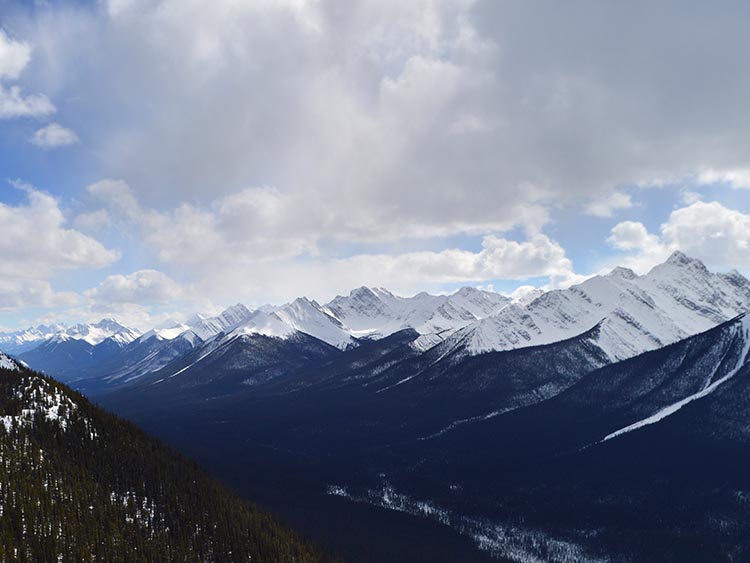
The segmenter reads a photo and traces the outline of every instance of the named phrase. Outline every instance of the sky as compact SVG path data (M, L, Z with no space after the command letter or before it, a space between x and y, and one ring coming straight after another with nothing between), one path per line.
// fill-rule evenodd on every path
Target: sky
M251 306L288 301L302 294L323 302L361 285L383 286L401 294L451 291L466 284L510 293L524 287L563 288L620 264L643 274L678 248L715 269L750 273L750 38L746 32L750 3L658 2L424 0L332 1L294 0L0 0L0 330L47 322L78 322L113 316L140 329L198 311L210 314L239 301Z

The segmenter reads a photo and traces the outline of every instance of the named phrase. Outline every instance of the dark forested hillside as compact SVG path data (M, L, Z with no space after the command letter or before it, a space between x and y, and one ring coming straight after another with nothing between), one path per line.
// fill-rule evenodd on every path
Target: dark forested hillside
M268 514L234 496L193 463L126 422L103 411L63 385L25 369L0 369L0 561L122 562L211 561L219 562L276 561L310 562L323 560L314 550Z

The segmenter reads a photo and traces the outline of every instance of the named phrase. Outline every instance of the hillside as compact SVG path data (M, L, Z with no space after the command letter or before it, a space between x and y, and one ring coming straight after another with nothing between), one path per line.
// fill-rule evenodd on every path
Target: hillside
M95 406L65 386L22 367L0 353L0 555L2 561L120 562L203 561L228 562L261 561L313 562L324 560L311 547L265 512L235 497L194 463L133 426Z

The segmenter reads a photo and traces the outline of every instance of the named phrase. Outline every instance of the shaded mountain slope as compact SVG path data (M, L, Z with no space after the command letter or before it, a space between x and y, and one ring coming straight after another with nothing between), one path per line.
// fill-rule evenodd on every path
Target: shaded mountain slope
M0 560L7 561L229 561L323 561L313 549L263 511L236 498L193 463L126 422L94 406L69 388L5 360L0 368L0 535Z

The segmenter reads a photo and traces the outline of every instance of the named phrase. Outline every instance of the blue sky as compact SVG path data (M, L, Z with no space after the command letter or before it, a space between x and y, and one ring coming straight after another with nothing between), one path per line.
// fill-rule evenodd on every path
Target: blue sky
M448 291L464 285L487 286L509 293L521 286L564 287L621 263L643 273L678 248L715 268L750 273L750 121L745 106L750 94L750 78L739 72L750 55L750 40L741 25L749 8L738 1L721 10L699 3L605 5L601 3L503 3L474 0L359 1L115 0L96 2L0 2L0 213L6 232L0 247L0 327L15 328L43 321L78 321L113 316L143 328L171 316L214 311L240 300L251 306L305 295L322 301L361 285L385 286L397 292Z

